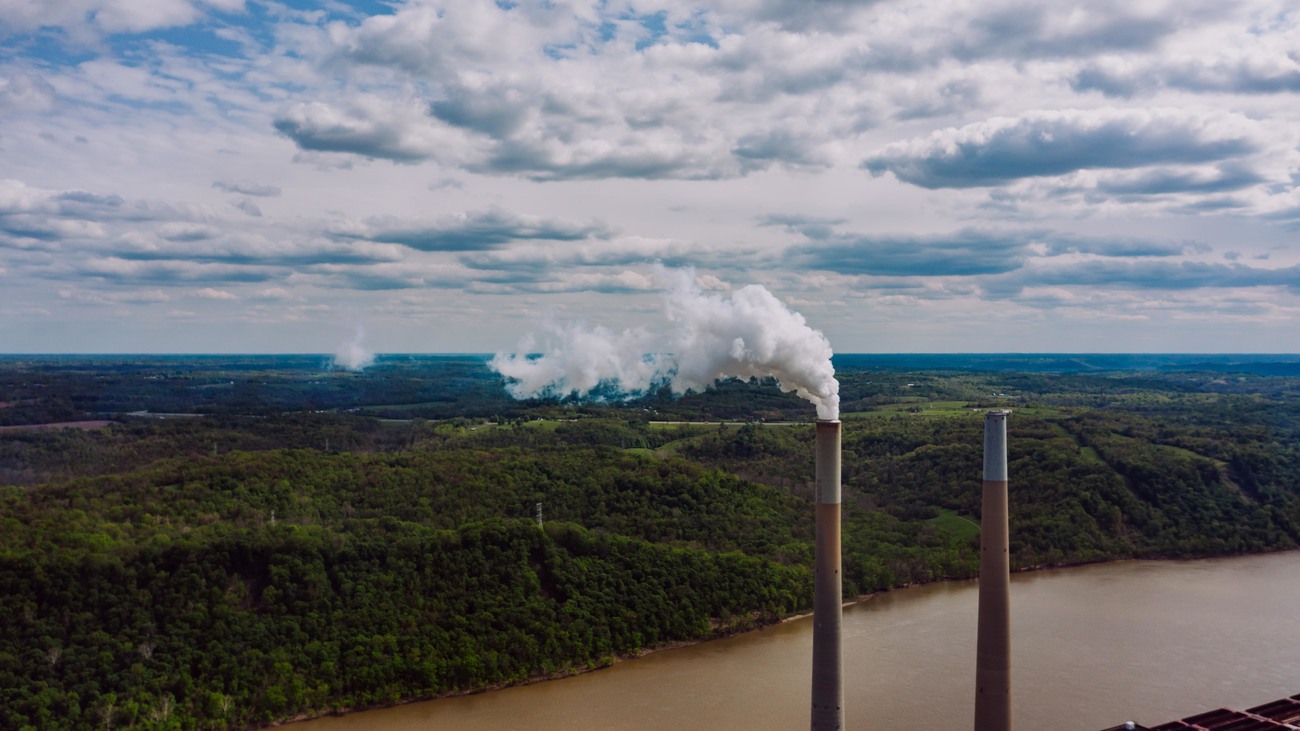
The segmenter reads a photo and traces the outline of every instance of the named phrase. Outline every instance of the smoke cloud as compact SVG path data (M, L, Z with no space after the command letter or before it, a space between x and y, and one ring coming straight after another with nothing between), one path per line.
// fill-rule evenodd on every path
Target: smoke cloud
M364 338L364 329L358 325L352 340L341 345L334 356L333 366L351 371L360 371L374 363L376 357L362 345Z
M722 378L774 377L782 391L794 392L816 406L819 419L838 419L839 387L831 361L832 349L826 337L760 285L747 285L726 297L701 291L693 269L675 270L661 269L658 273L665 286L664 297L667 333L657 336L641 328L616 333L602 327L575 322L547 322L541 341L531 335L523 339L514 354L497 353L488 365L507 378L507 388L515 398L560 396L632 398L666 384L676 395L701 390Z

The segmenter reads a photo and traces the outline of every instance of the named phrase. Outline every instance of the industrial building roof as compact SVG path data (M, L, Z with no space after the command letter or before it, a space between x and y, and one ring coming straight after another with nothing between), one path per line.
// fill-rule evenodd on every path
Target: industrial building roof
M1264 731L1276 729L1300 730L1300 694L1241 711L1222 708L1152 727L1145 726L1131 722L1110 728L1103 731Z

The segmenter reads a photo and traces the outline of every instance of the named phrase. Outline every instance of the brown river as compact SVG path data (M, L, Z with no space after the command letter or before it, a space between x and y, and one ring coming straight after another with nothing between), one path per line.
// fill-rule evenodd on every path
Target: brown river
M1300 692L1300 552L1238 558L1171 562L1133 561L1014 575L1012 581L1013 702L1015 726L1022 731L1093 731L1132 720L1152 725L1222 706L1245 708ZM293 724L294 731L490 731L762 729L805 729L809 723L811 623L805 618L744 635L656 653L579 676L468 696L443 699ZM844 610L845 727L875 731L970 729L973 715L977 590L974 582L950 582L885 593Z

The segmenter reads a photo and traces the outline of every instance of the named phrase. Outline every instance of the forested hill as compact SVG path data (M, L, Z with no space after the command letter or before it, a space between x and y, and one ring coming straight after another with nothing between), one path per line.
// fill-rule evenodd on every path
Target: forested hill
M0 431L0 547L0 728L244 728L290 717L470 690L597 667L639 650L755 627L807 609L811 599L813 434L810 424L654 424L647 406L536 404L500 418L384 422L357 414L302 413L167 419L125 418L101 430ZM973 576L977 565L982 409L1010 405L1011 542L1017 569L1128 557L1184 557L1291 548L1300 544L1300 433L1295 379L1202 373L1061 376L867 370L844 373L844 594L848 596L926 581ZM782 414L787 399L765 384L734 384L674 407L715 417L752 403Z
M107 715L148 727L205 723L242 726L321 708L350 707L491 685L588 667L640 649L770 621L806 606L810 579L807 569L776 560L784 552L803 553L808 531L792 495L679 461L662 461L608 450L466 450L367 457L294 451L231 454L217 459L167 461L145 471L4 493L0 591L8 599L0 653L0 704L6 727L89 727ZM539 526L510 516L528 513L542 495L561 520Z

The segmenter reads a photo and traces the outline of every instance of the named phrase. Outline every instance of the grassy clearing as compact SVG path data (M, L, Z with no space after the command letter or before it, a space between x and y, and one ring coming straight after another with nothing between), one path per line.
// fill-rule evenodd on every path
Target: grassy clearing
M562 422L553 420L536 420L523 422L522 428L533 429L548 432L555 432Z
M1026 406L1012 408L1013 416L1016 414L1046 419L1063 418L1070 416L1069 412L1057 408L1038 406Z
M971 407L968 401L932 401L910 400L905 402L883 405L867 411L848 412L841 414L841 419L869 418L899 416L950 417L968 416L979 410Z
M515 428L515 424L509 423L481 422L462 427L453 426L448 424L443 424L438 427L444 429L466 429L470 431L489 430ZM520 422L518 428L547 432L554 432L562 422L553 420L535 420Z
M683 446L702 439L705 435L691 435L693 436L684 437L661 445L656 451L661 455L674 455L678 453Z
M405 404L365 405L358 408L368 411L386 411L397 412L442 407L446 405L446 401L431 401ZM341 409L334 409L335 412L343 410Z
M664 430L677 429L689 426L702 426L734 428L738 428L750 422L730 422L708 421L649 421L647 427L653 430Z
M841 414L841 419L863 419L900 416L914 416L934 418L950 418L966 416L978 416L995 407L973 406L969 401L922 401L910 400L902 402L884 405L865 411L846 412ZM1069 416L1067 412L1056 408L1037 406L1011 407L1012 414L1045 419L1062 418Z
M1152 444L1153 448L1166 454L1176 456L1185 459L1200 461L1216 461L1198 453L1187 449L1171 445L1157 444Z
M978 535L980 529L978 524L968 517L959 515L951 510L941 509L940 515L927 521L945 534L954 542L966 542Z
M1082 446L1079 450L1080 461L1089 464L1104 464L1104 460L1100 456L1098 452L1093 448L1088 446Z

